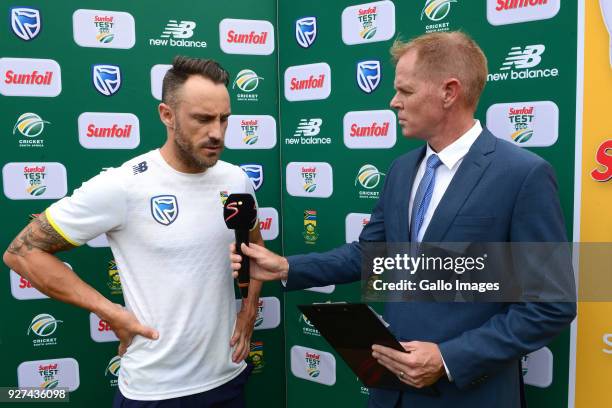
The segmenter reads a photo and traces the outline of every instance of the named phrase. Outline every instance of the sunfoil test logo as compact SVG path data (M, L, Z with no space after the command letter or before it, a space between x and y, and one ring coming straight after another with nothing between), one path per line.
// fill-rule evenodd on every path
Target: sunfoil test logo
M245 144L249 146L254 145L258 140L258 128L259 130L258 120L253 119L251 120L245 120L241 121L241 128L243 137L242 139Z
M560 72L557 67L549 68L538 68L543 59L543 55L546 50L546 46L542 44L536 44L534 45L528 45L524 47L516 46L512 47L508 53L498 72L488 74L487 81L494 82L509 80L521 80L528 79L558 77Z
M258 302L256 317L254 327L260 327L264 320L263 310L264 308L264 303L262 299L261 298Z
M27 331L28 337L32 333L38 337L32 341L33 347L47 346L57 345L57 337L51 337L56 331L59 323L62 323L63 321L55 319L52 315L44 313L34 317L31 322Z
M557 105L551 101L531 101L527 102L520 102L497 104L491 106L487 111L487 127L496 136L514 143L522 147L547 147L555 144L558 138L559 116L559 111Z
M310 377L315 378L320 375L320 368L321 358L320 354L306 352L304 358L306 365L306 369L307 373Z
M29 112L19 116L13 128L13 134L14 136L17 132L23 136L25 136L19 140L19 147L44 147L44 141L41 139L34 139L41 135L44 130L46 124L50 124L50 122L43 120L39 115Z
M341 20L342 39L345 44L350 45L389 40L395 33L395 6L393 2L389 1L379 1L370 3L356 5L345 8L342 13Z
M233 89L237 88L244 93L237 93L236 97L238 101L247 101L258 102L258 94L253 92L258 88L260 80L265 78L258 76L256 72L250 69L243 69L237 74L232 86L232 90Z
M163 46L189 48L206 48L207 44L206 41L192 40L191 39L197 26L196 22L187 20L178 20L170 19L165 26L159 38L149 38L149 45L154 46Z
M11 27L14 34L24 41L29 41L37 37L42 27L40 11L38 9L21 7L10 8L10 13Z
M24 177L26 180L26 192L32 196L42 196L46 192L47 188L45 181L46 174L46 166L37 166L31 167L25 166L23 171L24 173Z
M82 47L123 49L132 48L135 44L136 39L135 28L135 22L133 16L126 12L103 10L79 9L74 12L72 16L73 38L76 44Z
M317 173L316 171L316 167L302 167L301 172L301 176L304 182L303 188L306 193L311 193L315 191L317 187L316 180Z
M39 365L38 372L43 381L43 383L39 385L40 388L45 389L51 389L56 388L59 384L59 379L57 378L60 372L59 368L57 363L55 364Z
M448 21L444 21L450 15L452 3L457 3L457 0L426 0L420 16L421 21L427 20L432 23L425 26L425 32L429 33L432 32L442 32L450 30L450 24Z

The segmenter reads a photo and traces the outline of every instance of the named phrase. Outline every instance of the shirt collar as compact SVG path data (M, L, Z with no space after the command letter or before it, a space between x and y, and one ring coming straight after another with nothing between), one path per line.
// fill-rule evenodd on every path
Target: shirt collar
M442 164L450 170L462 159L463 159L477 138L483 130L479 120L475 120L474 125L465 133L452 143L439 152L437 154ZM427 160L429 156L437 153L427 144L426 154L424 160Z

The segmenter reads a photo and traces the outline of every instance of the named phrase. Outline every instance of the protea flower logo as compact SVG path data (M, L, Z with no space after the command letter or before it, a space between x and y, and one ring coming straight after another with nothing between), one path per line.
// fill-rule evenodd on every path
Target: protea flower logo
M21 135L32 138L39 136L43 132L45 124L50 124L50 122L44 120L38 115L34 113L29 112L23 114L19 116L13 130L13 135L18 131Z
M380 173L377 168L373 165L369 164L364 164L359 170L357 176L355 180L355 185L356 187L358 182L363 188L370 190L376 188L379 184L381 180L381 177L385 175L384 173Z
M263 78L258 76L253 70L247 69L242 69L237 75L233 84L232 88L238 87L241 91L246 92L251 92L257 89L260 80L263 80Z
M105 376L112 375L110 376L118 377L120 368L121 366L121 358L118 356L114 356L109 362L106 368L105 372Z
M27 334L28 336L32 332L40 337L47 337L51 335L56 331L58 323L63 322L60 320L56 320L52 315L48 314L39 314L33 318L31 323L28 329Z
M429 20L434 21L439 21L447 17L450 11L451 7L451 3L456 3L458 0L427 0L421 14L421 21L425 15Z

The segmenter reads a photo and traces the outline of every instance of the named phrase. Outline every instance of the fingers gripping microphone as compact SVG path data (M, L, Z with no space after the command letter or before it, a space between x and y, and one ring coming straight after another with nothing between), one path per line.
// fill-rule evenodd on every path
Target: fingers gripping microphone
M250 275L249 268L250 264L248 256L243 255L241 248L241 243L249 244L249 231L254 227L257 220L257 211L254 198L249 194L231 194L226 201L224 208L224 217L227 228L235 230L236 251L242 258L241 266L239 270L238 285L243 298L247 298Z

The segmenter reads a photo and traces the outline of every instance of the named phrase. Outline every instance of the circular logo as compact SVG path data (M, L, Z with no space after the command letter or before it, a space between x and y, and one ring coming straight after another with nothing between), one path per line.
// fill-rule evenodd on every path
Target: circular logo
M26 189L29 193L30 195L35 196L40 196L45 193L47 187L44 185L33 185L35 186L30 186L30 187Z
M456 2L456 0L427 0L427 1L424 7L423 12L431 21L439 21L447 17L450 11L451 3Z
M359 169L357 176L355 180L355 186L358 182L364 189L374 189L379 185L381 178L384 174L380 173L376 167L370 164L366 164Z
M247 145L254 145L258 140L258 135L256 134L248 134L243 137L243 142Z
M533 135L533 130L527 129L522 129L512 133L511 137L514 142L519 143L524 143L530 140Z
M112 42L114 38L114 34L112 33L101 33L97 35L96 38L99 42L104 44Z
M249 69L245 69L240 71L237 75L232 88L237 87L244 92L252 92L258 87L260 78L262 80L264 79L258 76L255 72Z
M33 318L28 330L28 336L31 331L38 336L43 337L47 337L51 335L56 331L58 323L63 322L60 320L56 320L52 315L48 314L39 314Z
M113 376L118 377L121 364L121 358L118 356L114 356L109 362L107 366L105 371L105 375L111 374Z
M43 132L45 123L51 123L43 120L38 114L32 113L24 113L18 118L13 130L13 135L18 131L24 136L33 138L39 136Z

